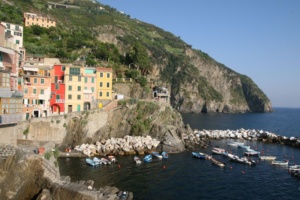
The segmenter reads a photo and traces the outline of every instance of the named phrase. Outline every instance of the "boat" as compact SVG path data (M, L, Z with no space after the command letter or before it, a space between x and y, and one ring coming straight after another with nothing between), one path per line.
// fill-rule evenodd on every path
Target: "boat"
M109 161L113 163L116 163L117 161L115 157L116 156L110 155L109 154L108 159Z
M238 147L238 145L244 145L244 143L242 142L232 142L227 144L230 146Z
M239 143L238 148L249 149L250 149L250 146L244 145L240 145Z
M250 156L259 156L260 154L260 152L256 151L251 149L250 151L248 150L245 152L244 153L245 155Z
M157 152L152 152L152 155L157 158L162 159L162 155Z
M206 159L206 155L201 154L197 152L192 152L192 156L195 158L202 159Z
M90 158L86 158L86 163L92 166L96 166L101 164L94 161L94 160Z
M233 158L235 155L230 153L226 151L225 152L224 151L222 155L225 157Z
M253 160L249 159L246 157L240 157L235 155L232 157L230 157L230 160L233 161L245 164L252 165L256 164L257 163Z
M101 158L101 162L106 165L107 164L111 164L111 163L108 159L104 158Z
M205 156L205 159L210 160L212 156L201 152L198 153L202 156Z
M169 156L167 152L163 151L162 153L162 157L165 159L167 159Z
M270 164L274 165L283 166L287 166L289 161L288 160L280 161L274 161L276 160L272 161L272 163Z
M102 164L102 163L101 159L100 159L96 157L95 158L94 156L93 161L98 164Z
M262 160L275 160L276 158L276 156L259 156L259 159Z
M138 158L140 157L134 156L134 160L136 163L137 164L141 164L141 160Z
M289 172L298 171L300 171L300 165L293 165L289 166Z
M225 163L222 162L212 157L211 159L212 163L220 167L225 167Z
M143 159L144 162L151 162L152 160L152 154L148 154L150 155L146 155Z
M212 151L213 153L218 154L223 154L225 151L225 149L219 148L213 148Z

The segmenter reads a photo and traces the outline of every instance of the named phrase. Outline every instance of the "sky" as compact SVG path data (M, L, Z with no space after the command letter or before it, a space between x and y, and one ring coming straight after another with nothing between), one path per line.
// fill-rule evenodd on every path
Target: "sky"
M128 15L133 19L137 19L144 22L152 24L179 37L185 42L194 48L205 52L217 61L225 65L238 73L246 75L254 81L271 100L273 107L295 107L300 108L300 0L248 0L243 1L239 0L188 0L184 1L180 0L97 0L103 4L115 8L119 11Z

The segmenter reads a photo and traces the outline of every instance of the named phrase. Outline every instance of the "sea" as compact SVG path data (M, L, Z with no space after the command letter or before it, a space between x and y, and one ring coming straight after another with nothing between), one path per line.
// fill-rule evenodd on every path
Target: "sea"
M133 156L117 156L118 163L112 165L93 167L87 165L84 158L59 158L60 173L64 176L70 176L72 181L87 180L93 180L95 189L106 186L114 186L121 190L133 192L134 199L141 200L173 200L177 199L182 200L205 199L236 199L271 200L300 199L300 179L291 176L287 167L272 166L270 161L261 161L256 157L252 158L258 162L256 166L250 166L234 162L220 155L213 156L227 164L223 169L213 164L208 160L201 160L193 158L191 152L184 152L176 154L170 154L168 159L164 160L154 159L149 163L135 164L133 160ZM254 129L272 132L278 135L290 137L300 137L300 108L274 108L274 112L270 113L256 113L234 114L211 113L201 114L182 114L183 119L186 124L189 124L192 129L221 130ZM296 164L300 164L300 149L282 145L271 144L255 141L245 141L245 144L258 151L264 152L264 155L269 155L276 156L278 160L289 160L289 165ZM217 147L224 148L236 154L242 155L244 150L234 147L228 146L229 142L241 140L225 139L221 140L213 140L208 148L204 149L198 149L198 151L211 154L212 148Z

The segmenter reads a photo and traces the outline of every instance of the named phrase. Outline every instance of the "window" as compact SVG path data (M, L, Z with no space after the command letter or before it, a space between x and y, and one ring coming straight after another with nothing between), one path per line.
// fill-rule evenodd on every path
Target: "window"
M72 76L69 76L69 81L72 81Z
M91 82L94 83L94 78L93 76Z
M109 97L109 92L106 92L106 97Z
M37 78L34 78L34 82L36 85L37 81Z
M81 86L78 86L78 91L81 91Z
M84 90L87 90L87 87L84 87Z
M44 89L41 89L40 94L44 94Z
M101 71L100 76L101 77L103 77L103 73Z
M41 84L44 84L44 79L41 79Z
M92 92L94 92L94 87L91 87Z
M72 86L68 86L68 90L71 91L72 91Z
M58 76L55 76L55 83L58 83Z
M16 44L20 44L20 41L18 40L16 40Z
M100 83L100 87L103 87L103 83L101 81Z
M68 97L69 101L70 100L72 99L72 95L69 94Z
M65 66L62 66L62 71L65 71Z
M81 76L78 76L78 82L81 82Z
M24 88L24 93L27 94L28 94L28 88Z
M60 95L56 95L56 100L59 100L60 99Z
M107 88L111 87L110 86L110 83L108 81L107 83Z
M7 23L6 25L7 29L10 29L10 24Z
M55 85L55 89L58 90L59 90L59 84L57 82Z
M88 81L87 77L85 77L85 83L89 82Z
M80 68L70 68L70 75L80 75Z
M33 94L36 94L36 89L33 89Z
M107 73L107 78L110 78L110 73Z
M99 96L102 97L102 92L99 92Z
M77 100L80 100L81 99L81 95L77 95Z

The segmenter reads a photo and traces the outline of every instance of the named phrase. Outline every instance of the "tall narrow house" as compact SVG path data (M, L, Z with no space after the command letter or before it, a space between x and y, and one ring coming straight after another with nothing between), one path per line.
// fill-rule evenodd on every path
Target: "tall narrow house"
M102 104L105 104L111 100L112 100L112 68L97 67L96 70L97 84L96 82L97 94L97 101L100 108Z

